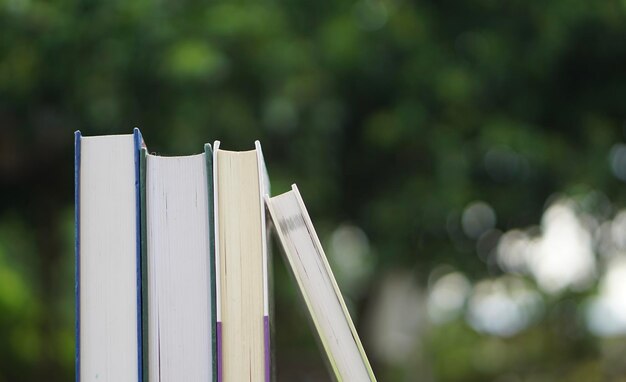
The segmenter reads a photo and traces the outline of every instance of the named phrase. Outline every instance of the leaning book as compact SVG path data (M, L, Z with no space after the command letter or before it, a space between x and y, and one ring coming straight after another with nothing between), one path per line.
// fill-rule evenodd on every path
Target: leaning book
M291 191L271 198L266 196L266 203L283 248L287 261L306 304L329 364L337 381L346 381L355 382L376 380L366 355L314 228L297 187L293 185Z

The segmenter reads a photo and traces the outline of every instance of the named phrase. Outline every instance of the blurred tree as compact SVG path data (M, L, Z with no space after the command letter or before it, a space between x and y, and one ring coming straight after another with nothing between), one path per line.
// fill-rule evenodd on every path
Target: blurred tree
M358 288L346 293L361 329L372 314L372 297L383 288L383 275L397 268L414 269L415 287L425 291L432 271L442 263L461 271L471 282L500 276L506 271L489 255L505 231L539 224L547 200L557 191L581 201L595 192L607 203L590 202L589 213L607 220L626 204L623 150L626 83L626 6L623 1L587 2L556 1L542 2L476 0L407 2L394 0L245 2L72 1L0 0L0 380L69 380L73 371L72 131L79 128L85 135L127 133L139 125L151 150L166 155L201 151L203 142L220 139L227 148L245 149L256 139L262 140L275 193L297 181L324 240L335 249L334 228L343 223L359 228L368 240L361 247L372 266ZM412 340L422 348L397 365L372 357L380 380L436 379L440 381L603 380L625 378L626 370L608 367L607 357L623 349L624 343L597 339L582 326L571 336L555 330L571 320L571 314L550 313L565 299L580 307L595 289L545 296L531 276L523 276L546 302L545 314L532 326L509 339L474 331L462 316ZM299 325L303 312L279 260L276 264L277 348L279 380L325 377L309 328ZM488 241L468 234L468 204L483 200L495 219L485 226L495 232ZM375 345L370 334L362 332L367 347ZM341 252L331 250L339 270ZM339 283L349 285L349 268Z

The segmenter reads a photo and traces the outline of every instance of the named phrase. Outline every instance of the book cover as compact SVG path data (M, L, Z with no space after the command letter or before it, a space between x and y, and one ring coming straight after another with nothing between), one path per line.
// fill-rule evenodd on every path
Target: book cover
M81 148L81 131L75 131L75 154L74 167L75 189L75 286L75 345L75 368L76 382L80 382L80 281L79 283L80 277L80 170Z
M211 341L213 350L211 359L213 374L212 381L218 380L218 363L217 340L217 324L216 311L217 307L216 290L216 283L215 250L214 201L213 151L209 143L204 145L206 164L208 206L209 252L209 257L210 271L213 282L210 286L209 294L211 297L211 310L212 314L211 321Z
M137 334L138 352L137 356L138 364L138 382L144 382L143 375L144 370L143 361L143 350L144 346L143 333L143 296L142 289L144 281L142 276L145 260L143 255L145 246L145 237L143 234L144 224L142 203L143 199L143 190L145 193L145 182L142 182L142 174L145 174L145 167L142 172L142 164L145 164L145 156L146 146L139 128L134 128L133 132L135 167L135 190L136 212L136 219L135 223L137 232L136 251L136 268L137 302Z
M270 304L269 286L270 284L269 260L268 239L268 234L265 210L265 204L264 195L271 195L269 178L262 151L260 141L255 141L255 148L257 153L257 157L259 181L259 200L261 211L262 245L263 251L264 305L264 345L265 355L265 381L272 381L271 364L271 351Z
M217 372L217 381L221 382L223 379L222 360L223 362L222 351L221 302L221 278L219 270L220 265L219 244L219 214L218 199L217 152L220 146L220 141L214 141L211 163L213 180L212 189L213 199L212 203L213 221L213 241L211 246L213 253L214 289L215 297L214 301L215 327L216 354Z
M140 304L141 318L141 346L142 364L141 362L142 375L140 381L149 381L149 360L148 351L149 347L148 340L148 330L149 326L148 319L148 294L147 245L147 239L146 200L146 165L147 149L144 144L139 151L139 177L140 199L140 214L141 254L140 258L141 262L141 300Z

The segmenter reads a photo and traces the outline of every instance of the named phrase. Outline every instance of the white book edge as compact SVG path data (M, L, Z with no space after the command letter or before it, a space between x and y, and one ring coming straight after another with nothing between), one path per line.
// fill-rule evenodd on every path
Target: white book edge
M296 185L292 183L292 188L305 223L311 235L313 243L319 251L322 262L331 282L332 287L341 307L342 311L356 344L359 353L366 368L367 373L371 381L376 381L376 379L353 322L346 305L324 251L302 198ZM302 288L303 283L296 271L292 262L291 255L284 244L287 242L286 236L277 220L277 214L273 206L269 195L265 195L264 198L283 248L285 254L291 271L298 285L298 288ZM309 298L304 290L300 290L302 296L305 302L318 337L323 347L335 376L341 380L340 374L335 360L329 351L330 347L321 334L321 328L313 313L313 305Z
M266 224L265 203L264 195L270 194L270 187L269 178L265 164L260 142L258 140L254 142L257 155L258 172L259 180L259 197L261 216L261 225L263 264L264 311L264 316L269 316L269 294L268 287L269 283L268 264L267 230Z

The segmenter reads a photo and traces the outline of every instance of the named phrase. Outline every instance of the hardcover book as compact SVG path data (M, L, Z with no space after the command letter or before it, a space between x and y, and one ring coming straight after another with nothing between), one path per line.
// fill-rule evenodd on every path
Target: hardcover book
M139 154L143 141L139 130L135 129L133 134L108 136L84 137L77 131L75 135L75 283L76 305L76 381L133 382L142 381L142 351L141 230Z

